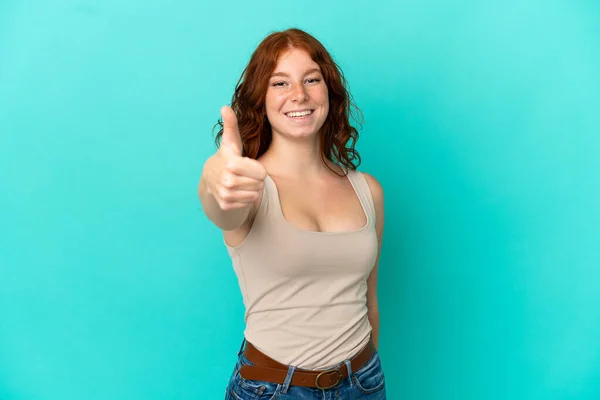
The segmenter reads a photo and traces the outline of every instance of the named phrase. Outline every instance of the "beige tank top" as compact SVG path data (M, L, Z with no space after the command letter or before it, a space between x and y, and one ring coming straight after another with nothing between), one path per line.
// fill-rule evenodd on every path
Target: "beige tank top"
M376 261L378 249L378 240L375 228L375 211L373 199L367 181L361 172L349 170L348 177L367 217L367 224L358 230L339 232L315 232L302 230L286 221L281 210L277 188L271 177L267 176L262 200L250 231L242 243L234 247L226 245L238 280L245 307L246 339L264 353L279 362L305 369L325 369L353 356L369 341L371 330L366 307L367 279Z

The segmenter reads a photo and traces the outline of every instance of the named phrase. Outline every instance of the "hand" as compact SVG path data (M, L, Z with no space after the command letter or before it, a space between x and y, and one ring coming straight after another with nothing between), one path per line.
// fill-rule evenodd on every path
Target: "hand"
M223 122L223 132L220 146L217 152L206 161L203 172L205 179L207 191L213 196L222 210L232 210L251 206L259 197L264 187L264 181L267 175L267 171L258 161L242 156L242 143L235 114L230 107L225 106L220 109Z

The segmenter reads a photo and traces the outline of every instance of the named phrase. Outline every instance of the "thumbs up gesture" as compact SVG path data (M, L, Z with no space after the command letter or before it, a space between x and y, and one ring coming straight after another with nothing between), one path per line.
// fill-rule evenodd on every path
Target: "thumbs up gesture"
M213 196L221 209L225 211L250 207L259 197L263 189L267 171L258 161L242 156L242 142L238 127L237 119L232 109L225 105L220 109L223 122L223 131L221 144L217 152L206 161L203 171L207 192Z

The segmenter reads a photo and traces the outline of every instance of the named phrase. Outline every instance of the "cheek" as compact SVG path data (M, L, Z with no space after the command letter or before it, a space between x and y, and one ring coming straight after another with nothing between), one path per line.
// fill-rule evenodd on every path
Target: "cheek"
M281 101L281 97L274 93L267 93L265 100L265 107L266 115L268 120L271 125L276 124L276 118L278 118L279 113L281 109L283 102Z
M285 101L285 100L282 95L283 94L273 93L268 93L265 100L265 103L267 110L271 110L272 112L276 112L281 108Z
M329 101L328 100L328 91L326 86L322 88L315 93L315 98L320 104L324 105L328 105Z

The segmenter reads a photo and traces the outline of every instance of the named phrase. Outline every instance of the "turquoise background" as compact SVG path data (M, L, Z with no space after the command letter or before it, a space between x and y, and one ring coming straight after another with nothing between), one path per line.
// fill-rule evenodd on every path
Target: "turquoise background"
M364 160L361 169L378 177L386 193L386 227L380 269L381 351L390 399L600 399L600 73L600 3L596 1L446 1L246 2L87 0L1 1L0 12L0 400L92 400L221 399L244 331L243 304L219 231L203 215L196 192L203 161L214 152L211 129L255 46L271 31L297 26L320 38L345 71L352 92L366 119L358 146Z

